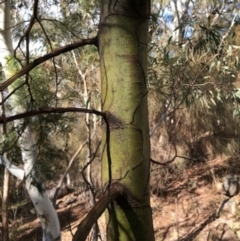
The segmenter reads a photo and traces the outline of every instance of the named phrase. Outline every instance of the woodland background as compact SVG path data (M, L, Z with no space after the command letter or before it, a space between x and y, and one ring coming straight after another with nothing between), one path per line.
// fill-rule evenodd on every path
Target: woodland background
M211 167L211 161L216 158L239 158L240 130L240 61L240 1L201 1L181 0L163 1L153 0L152 4L149 30L148 75L147 80L151 151L151 193L156 197L165 197L171 181L182 175L190 168L196 168L200 166L212 174L213 179L218 178ZM37 142L38 156L37 165L47 188L55 187L72 158L75 162L69 171L69 188L83 191L92 190L96 199L102 192L100 153L102 119L99 115L70 111L62 114L49 112L48 107L81 107L101 111L101 92L99 59L97 47L87 46L83 48L75 49L46 61L33 69L27 77L22 77L15 83L11 91L2 93L6 99L1 105L9 116L15 112L7 101L15 96L20 100L23 111L33 111L37 109L48 110L49 114L39 114L33 118L25 117L24 124L32 126ZM62 1L41 1L38 6L38 21L27 32L31 22L34 0L11 1L11 11L14 52L11 62L11 73L16 73L29 62L57 48L76 41L94 37L97 33L100 14L99 1L72 0ZM0 153L8 152L8 158L17 166L21 165L20 150L17 144L18 135L12 124L7 138L2 138L0 142ZM14 177L10 177L10 189L9 204L10 208L19 206L26 201L26 195ZM4 168L0 166L0 186L4 185ZM10 217L12 223L16 218L11 212ZM226 172L218 174L220 178L229 171L226 167Z

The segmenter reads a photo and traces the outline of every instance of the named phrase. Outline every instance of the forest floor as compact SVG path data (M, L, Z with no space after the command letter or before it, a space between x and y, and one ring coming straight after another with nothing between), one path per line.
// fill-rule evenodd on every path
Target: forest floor
M167 182L164 189L159 196L152 195L151 202L153 216L155 236L156 241L208 241L207 237L209 230L223 222L228 224L240 238L240 225L237 221L236 217L232 217L227 219L220 218L216 220L215 215L217 209L224 198L219 189L219 184L224 176L229 173L236 174L240 174L240 166L239 164L240 158L218 158L207 162L196 164L184 169L180 174L172 174L171 180ZM57 210L59 216L62 229L62 241L72 241L72 235L76 230L78 224L90 210L86 202L82 198L78 198L75 202ZM41 241L41 228L38 219L33 216L19 219L14 222L11 227L11 240L22 241ZM99 220L99 225L103 237L105 225L103 215Z

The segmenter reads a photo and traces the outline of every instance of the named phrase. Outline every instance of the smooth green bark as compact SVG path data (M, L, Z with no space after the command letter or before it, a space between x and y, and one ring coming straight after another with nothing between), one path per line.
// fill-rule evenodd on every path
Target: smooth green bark
M147 74L147 65L148 21L149 17L150 1L119 0L121 1L102 1L101 10L101 20L99 28L99 48L101 63L102 87L102 109L106 113L107 125L104 125L102 168L102 180L106 188L110 187L112 183L119 182L123 185L125 192L125 196L118 199L110 205L107 214L108 222L107 233L109 241L128 241L133 240L150 241L154 240L149 191L149 157L150 153L149 140L147 96L146 78Z

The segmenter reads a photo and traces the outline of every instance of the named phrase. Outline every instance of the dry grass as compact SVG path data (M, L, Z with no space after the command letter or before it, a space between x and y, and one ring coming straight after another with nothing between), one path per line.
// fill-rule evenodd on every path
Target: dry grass
M215 227L221 223L225 222L240 236L240 223L238 219L238 215L229 219L215 219L215 213L223 197L219 191L219 184L223 176L227 173L239 173L239 164L240 158L221 158L219 157L207 163L201 163L187 168L182 171L181 175L177 175L171 170L166 169L159 172L154 178L162 180L159 185L161 191L158 196L152 194L151 202L153 213L154 228L156 241L206 241L208 233L211 228ZM70 241L71 237L70 226L73 233L76 231L77 224L82 220L89 210L85 202L79 200L72 205L58 210L61 224L63 241ZM11 229L11 232L15 232L13 240L24 241L26 240L41 241L41 229L38 221L33 215L31 220L23 220L24 225L22 224L15 230ZM104 214L100 219L99 224L102 234L104 237L105 229ZM237 196L234 198L240 198Z

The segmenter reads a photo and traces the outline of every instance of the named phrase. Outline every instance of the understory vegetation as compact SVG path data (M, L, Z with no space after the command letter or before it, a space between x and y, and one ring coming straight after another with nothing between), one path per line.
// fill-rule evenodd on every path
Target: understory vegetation
M119 44L121 38L113 41L115 30L104 29L105 25L115 8L125 17L118 7L118 1L109 1L109 6L102 6L100 1L72 0L61 1L11 0L10 5L11 31L13 48L10 56L5 57L7 68L1 67L0 86L1 97L0 102L0 156L6 156L12 164L23 170L22 155L23 147L18 143L26 129L30 128L35 140L34 146L37 156L34 166L49 193L59 187L64 194L75 192L86 194L84 198L91 208L116 182L127 186L123 178L131 177L133 170L144 160L137 160L135 164L115 178L114 171L120 166L111 159L110 151L125 156L136 157L131 153L118 153L119 149L111 146L113 140L119 144L134 145L130 139L140 140L147 146L150 140L150 158L145 147L136 147L142 157L150 160L150 193L159 197L163 196L170 180L185 172L187 168L202 165L207 167L209 162L219 156L235 158L240 154L240 7L239 1L226 1L152 0L148 31L143 38L137 30L128 38L136 40L134 34L140 38L148 40L147 64L140 52L143 44L139 39L139 46L133 45L132 49L128 50L129 42L120 46L126 50L137 54L126 59L122 66L114 66L115 70L130 72L130 77L142 79L142 93L135 94L134 89L122 90L124 95L120 96L125 76L120 77L111 72L107 75L104 69L111 60L105 56L107 49L101 50L103 41L101 37L110 35L109 45L115 41ZM8 202L9 225L35 211L32 205L28 203L29 198L23 183L10 175ZM5 185L4 166L0 166L0 195L3 206L5 201L3 191ZM120 138L112 134L116 129L136 130L137 134L127 132ZM130 71L126 63L138 63L140 57L141 72ZM97 241L98 225L96 221L89 240ZM117 105L120 111L133 109L131 116L117 116ZM5 241L14 240L16 230L11 229ZM121 63L116 61L117 57L125 55L121 52L112 58L113 63ZM138 127L149 123L149 130ZM145 107L146 102L149 108L139 111L140 106ZM103 174L102 165L107 169L108 173ZM107 162L102 162L105 156L110 167L106 168ZM127 205L134 206L129 197ZM0 2L0 15L4 12ZM149 137L145 138L145 131L149 131ZM57 203L52 193L51 201ZM108 10L109 17L102 15ZM118 79L114 84L109 80ZM5 32L0 29L0 36ZM140 5L137 1L129 1ZM120 1L124 7L125 1Z

